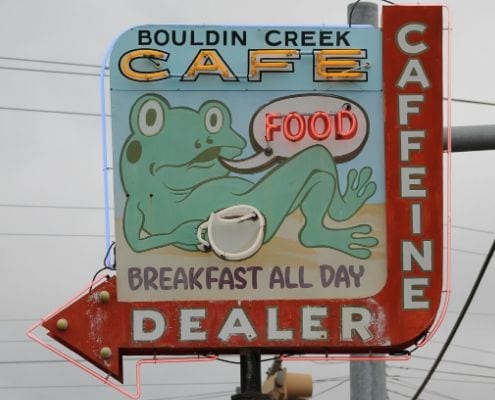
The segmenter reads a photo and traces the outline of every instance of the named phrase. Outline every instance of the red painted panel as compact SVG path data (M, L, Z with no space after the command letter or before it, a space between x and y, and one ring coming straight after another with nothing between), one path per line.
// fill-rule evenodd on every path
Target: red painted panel
M443 144L442 98L442 6L395 6L383 8L383 36L386 166L388 257L390 267L387 288L395 287L400 291L406 278L427 278L429 283L424 290L424 298L431 304L427 310L405 310L399 293L395 296L388 296L390 304L389 318L401 321L392 330L397 343L410 340L431 326L439 306L442 286L443 220L442 162ZM432 241L432 271L423 271L417 264L413 264L411 271L402 271L402 243L405 239L412 241L418 249L422 250L423 241ZM424 168L425 173L414 177L421 181L409 188L426 190L426 197L404 197L401 192L401 172L409 168ZM409 161L401 160L401 136L407 131L424 131L424 139L418 141L420 149L409 151ZM408 107L418 107L417 113L409 111L407 121L400 121L400 97L409 95L424 95L424 101L407 103ZM412 204L419 204L421 208L419 234L413 234ZM404 83L400 77L405 74L413 81L421 72L420 65L430 86L425 81ZM401 39L400 30L408 26L411 32L404 36L406 51L398 43ZM417 66L407 74L408 63L410 68ZM398 84L403 83L402 89Z

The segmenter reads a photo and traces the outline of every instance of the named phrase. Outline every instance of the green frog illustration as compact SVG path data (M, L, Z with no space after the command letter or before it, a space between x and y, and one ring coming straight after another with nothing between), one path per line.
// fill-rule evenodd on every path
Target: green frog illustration
M198 251L197 229L212 213L234 205L245 204L254 207L262 213L266 221L263 243L270 242L286 217L299 208L306 220L299 233L299 241L304 247L331 248L360 259L367 259L379 241L370 235L372 227L365 224L339 229L331 229L325 225L324 219L328 215L333 221L345 221L352 217L376 191L376 184L371 180L372 170L368 167L348 172L346 189L341 194L336 163L328 150L320 145L314 145L287 159L282 160L254 183L242 175L232 173L221 160L232 160L241 155L247 143L231 126L232 116L227 106L220 101L210 100L203 103L197 111L186 107L171 107L168 101L159 94L149 93L138 98L130 110L130 134L122 149L120 163L121 180L127 197L123 221L125 238L135 253L170 245L189 251Z

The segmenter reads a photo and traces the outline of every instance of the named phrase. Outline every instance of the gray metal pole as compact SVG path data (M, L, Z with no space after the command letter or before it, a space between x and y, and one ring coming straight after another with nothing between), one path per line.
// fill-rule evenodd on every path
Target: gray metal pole
M388 398L387 394L386 383L385 362L379 361L350 361L350 400L385 400ZM350 3L347 8L348 18L349 25L362 24L378 27L378 21L379 9L377 3L366 2Z
M371 25L378 28L378 19L379 9L376 3L369 2L365 2L353 3L349 4L347 8L348 22L349 25Z
M495 125L480 125L478 126L470 126L452 127L452 152L458 152L476 151L485 150L495 150ZM445 127L444 132L444 150L447 150L447 131Z
M371 390L372 386L371 371L371 361L350 361L350 400L371 400L372 396Z
M371 380L372 384L371 389L371 400L384 400L388 399L388 396L386 382L386 363L383 361L375 361L371 363Z

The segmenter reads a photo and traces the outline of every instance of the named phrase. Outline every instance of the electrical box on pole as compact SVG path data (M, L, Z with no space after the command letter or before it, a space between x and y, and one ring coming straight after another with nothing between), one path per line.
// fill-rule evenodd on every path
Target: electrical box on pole
M273 400L302 400L310 398L312 396L313 386L312 377L310 374L296 373L290 373L284 368L276 372L268 377L263 384L262 391L265 394L269 394Z

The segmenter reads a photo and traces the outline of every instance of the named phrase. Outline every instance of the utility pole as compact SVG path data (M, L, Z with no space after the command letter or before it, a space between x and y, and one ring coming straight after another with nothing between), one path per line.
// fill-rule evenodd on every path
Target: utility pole
M388 400L386 384L386 366L384 361L350 361L350 400ZM363 24L378 27L378 23L379 9L376 3L367 2L349 3L347 10L349 25L356 24Z

